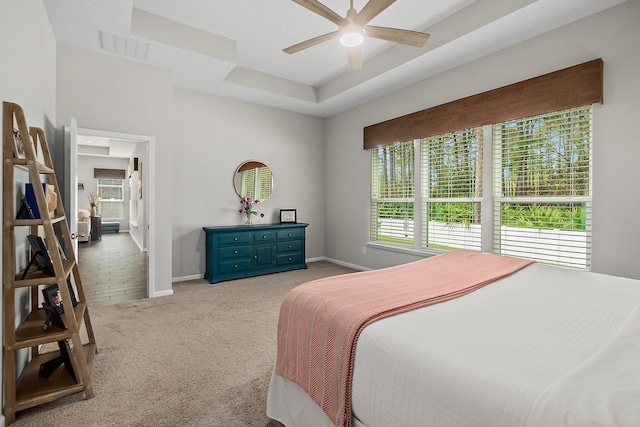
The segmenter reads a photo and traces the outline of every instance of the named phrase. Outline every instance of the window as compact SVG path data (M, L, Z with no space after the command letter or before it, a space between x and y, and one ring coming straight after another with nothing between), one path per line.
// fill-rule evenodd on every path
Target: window
M495 196L494 253L533 259L565 266L588 269L590 265L591 215L591 107L582 107L498 124L494 126L494 182Z
M590 269L591 203L591 106L587 106L426 138L417 141L372 148L371 207L372 240L406 245L415 249L482 250L583 269ZM493 134L486 145L483 141L483 130L493 129ZM420 223L414 223L414 208L419 213ZM419 165L414 171L413 157L420 158ZM484 175L485 166L492 172ZM421 182L417 190L414 182Z
M414 141L409 141L372 149L371 204L371 232L373 240L407 244L413 244L414 236Z
M100 202L98 206L98 213L105 219L120 219L124 218L124 179L113 179L97 178L97 191Z
M444 249L458 249L481 250L481 215L483 163L482 158L482 129L478 128L422 139L421 144L422 168L425 208L425 222L427 226L424 230L423 240L426 247Z

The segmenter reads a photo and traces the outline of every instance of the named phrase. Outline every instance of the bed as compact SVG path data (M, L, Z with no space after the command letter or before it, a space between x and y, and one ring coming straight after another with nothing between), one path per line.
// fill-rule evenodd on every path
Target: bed
M339 423L324 411L304 386L277 373L283 335L279 327L279 358L271 378L267 403L267 415L289 427L330 427L334 425L362 427L417 426L451 427L456 426L527 427L570 426L640 426L640 281L534 263L527 265L457 297L381 318L363 328L354 341L348 392L348 412ZM392 274L400 277L403 268L420 268L418 276L427 278L434 259L440 256L391 268ZM350 279L366 283L375 280L374 271L349 274Z

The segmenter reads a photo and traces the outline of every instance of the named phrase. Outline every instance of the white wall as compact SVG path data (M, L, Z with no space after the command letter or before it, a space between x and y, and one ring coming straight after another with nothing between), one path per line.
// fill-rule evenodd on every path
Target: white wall
M376 268L415 260L412 256L370 248L363 255L362 248L369 239L369 196L370 152L362 150L362 127L399 116L598 58L604 60L604 103L594 107L593 178L593 271L640 279L639 247L640 227L636 227L640 201L638 196L640 145L637 141L637 123L640 116L640 56L637 51L640 44L640 1L629 1L611 9L428 79L328 119L326 125L325 175L326 187L326 216L325 257L369 268Z
M233 176L237 167L245 160L259 160L269 166L275 177L274 193L271 198L258 206L258 211L266 214L264 219L255 219L254 224L279 222L279 208L294 208L298 210L298 221L308 223L306 248L307 258L322 257L324 249L324 203L323 120L316 118L220 97L181 90L175 90L175 107L180 128L179 142L173 145L174 190L172 196L173 216L173 277L187 277L204 274L205 268L205 247L203 226L244 224L244 220L238 212L240 203L233 186Z
M28 126L40 127L45 130L48 142L53 140L53 124L56 118L55 109L55 76L56 42L41 0L23 0L19 1L0 1L0 14L3 18L0 27L0 86L0 100L18 103L23 108ZM17 317L25 316L29 310L29 298L26 290L16 292ZM4 320L3 303L0 307L0 318ZM0 381L4 384L4 368L0 373ZM0 258L3 254L4 242L0 243ZM4 418L0 415L0 425L4 425ZM4 399L0 390L0 402ZM24 360L18 362L24 364Z
M126 171L129 164L129 159L111 157L89 156L78 156L78 166L77 170L78 178L78 183L83 183L84 189L78 189L77 193L78 197L78 209L90 209L88 202L89 195L97 195L97 181L94 177L94 168L113 169L121 169ZM128 180L125 180L125 190L124 197L125 201L124 212L124 217L119 219L121 231L129 231L129 191Z
M173 107L173 89L171 73L167 70L156 68L140 62L109 55L99 54L63 45L57 45L57 115L56 126L60 129L70 123L70 118L75 117L79 127L84 128L155 137L155 156L156 178L154 184L160 194L149 208L153 213L151 226L155 228L155 241L151 250L155 252L156 265L153 273L155 277L153 288L156 295L170 294L172 290L171 274L172 220L172 203L171 196L173 188L174 145L178 142L175 136L176 122Z

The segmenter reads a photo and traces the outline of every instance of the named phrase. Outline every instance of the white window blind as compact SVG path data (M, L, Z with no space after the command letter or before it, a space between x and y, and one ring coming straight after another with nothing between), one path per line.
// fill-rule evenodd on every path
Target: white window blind
M423 199L426 205L423 209L423 241L425 247L443 249L463 249L481 251L481 213L483 165L482 156L482 127L426 138L421 141L421 156Z
M129 178L129 222L133 225L138 227L139 201L140 200L137 196L138 194L139 176L139 170L134 170ZM137 161L136 166L137 168Z
M372 149L371 180L371 236L372 240L406 244L413 244L414 238L414 145L413 141L409 141Z
M124 218L124 179L105 179L101 178L97 180L97 189L99 201L98 210L103 219L120 219Z
M533 259L543 262L589 270L591 258L591 105L502 123L494 126L494 252L504 255Z

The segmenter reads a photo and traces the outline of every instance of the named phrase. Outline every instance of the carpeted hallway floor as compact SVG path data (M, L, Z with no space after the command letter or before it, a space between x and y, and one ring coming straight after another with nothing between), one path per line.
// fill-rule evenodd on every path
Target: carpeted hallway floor
M62 425L89 426L116 426L273 427L281 425L266 417L266 396L276 350L276 328L280 303L287 291L299 284L323 277L352 272L353 270L327 262L313 262L307 269L212 284L202 279L174 284L174 295L91 308L90 312L98 346L93 381L95 398L87 400L79 394L18 413L15 427L58 427Z

